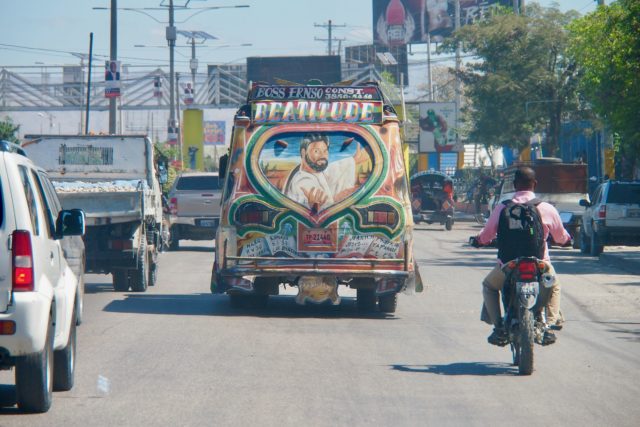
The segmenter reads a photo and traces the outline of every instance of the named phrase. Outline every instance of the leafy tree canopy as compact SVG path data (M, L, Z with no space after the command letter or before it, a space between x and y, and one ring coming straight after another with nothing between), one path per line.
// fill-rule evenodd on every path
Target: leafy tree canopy
M601 6L594 12L572 22L568 27L570 32L569 51L572 58L579 64L581 71L580 89L593 108L621 138L620 142L627 154L640 158L640 0L619 0L607 6Z
M4 140L15 143L19 142L16 134L21 126L15 125L9 116L4 118L6 119L0 121L0 140Z
M505 8L482 22L462 27L443 47L449 51L455 50L456 44L461 43L463 50L477 56L481 61L470 63L460 75L465 85L470 104L463 111L469 124L469 139L488 146L497 145L521 149L527 145L532 132L546 125L548 131L547 152L552 155L557 151L561 118L566 111L577 110L576 81L576 66L565 57L567 38L566 24L578 16L576 12L561 13L557 7L544 8L532 2L528 7L526 16L516 15Z

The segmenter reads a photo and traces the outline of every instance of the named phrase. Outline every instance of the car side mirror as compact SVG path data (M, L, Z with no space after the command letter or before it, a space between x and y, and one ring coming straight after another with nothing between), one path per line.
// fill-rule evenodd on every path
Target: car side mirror
M228 162L228 156L229 155L225 154L221 156L220 155L219 161L218 176L223 180L226 174Z
M61 210L56 221L56 237L61 238L67 236L83 236L85 233L85 213L80 209L73 209L69 210Z
M588 200L584 199L580 199L579 201L579 205L585 207L590 207L591 205L591 204Z

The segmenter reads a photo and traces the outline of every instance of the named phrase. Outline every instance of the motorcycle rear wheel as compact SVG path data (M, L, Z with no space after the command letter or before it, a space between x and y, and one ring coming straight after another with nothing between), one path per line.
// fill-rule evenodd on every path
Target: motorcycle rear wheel
M534 318L533 314L530 310L522 308L520 313L519 334L519 344L520 350L518 367L520 375L531 375L534 369L534 338L535 334L534 327Z

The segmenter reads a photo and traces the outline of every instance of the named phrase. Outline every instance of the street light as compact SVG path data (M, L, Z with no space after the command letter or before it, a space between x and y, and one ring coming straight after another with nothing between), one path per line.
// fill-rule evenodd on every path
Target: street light
M190 66L192 77L192 88L195 94L195 86L196 74L198 63L196 56L196 52L195 48L196 44L196 39L200 39L199 44L203 44L208 40L216 40L218 38L204 31L192 31L178 30L177 33L190 39L191 39L191 53Z

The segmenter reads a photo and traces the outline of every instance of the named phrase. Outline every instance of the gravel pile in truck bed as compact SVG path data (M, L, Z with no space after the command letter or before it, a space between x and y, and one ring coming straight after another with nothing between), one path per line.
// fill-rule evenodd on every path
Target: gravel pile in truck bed
M56 192L60 193L99 192L127 192L138 191L140 180L117 180L115 181L87 182L81 181L55 181L53 182ZM142 185L146 190L148 188L146 181L142 181Z

